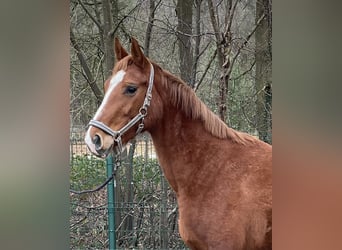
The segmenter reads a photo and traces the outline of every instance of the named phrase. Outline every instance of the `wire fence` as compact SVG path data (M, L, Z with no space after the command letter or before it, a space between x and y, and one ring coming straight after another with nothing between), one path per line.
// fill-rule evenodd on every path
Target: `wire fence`
M117 249L187 249L180 237L178 231L178 212L175 194L170 188L164 177L157 160L155 151L149 135L143 134L129 144L124 151L121 157L121 165L116 174L115 202L114 207L115 214L116 242ZM106 187L96 192L77 195L70 192L70 243L71 249L108 249L108 221L107 192ZM74 190L86 190L95 188L106 180L106 165L105 161L92 156L84 142L84 129L73 129L70 134L70 188Z

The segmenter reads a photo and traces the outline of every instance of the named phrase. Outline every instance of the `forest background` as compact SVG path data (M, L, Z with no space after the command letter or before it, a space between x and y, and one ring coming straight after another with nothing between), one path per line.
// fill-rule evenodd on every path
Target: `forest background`
M117 36L128 49L130 37L135 37L140 43L145 54L164 68L178 76L194 89L201 100L232 128L252 134L267 142L272 144L272 2L268 0L144 0L137 1L88 0L71 0L70 5L70 32L71 52L70 69L71 87L70 110L71 127L85 126L95 112L103 96L103 83L110 74L114 64L113 39Z

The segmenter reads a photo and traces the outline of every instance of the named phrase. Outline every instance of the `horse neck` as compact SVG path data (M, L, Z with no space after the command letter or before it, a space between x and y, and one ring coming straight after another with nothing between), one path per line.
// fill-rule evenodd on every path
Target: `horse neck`
M150 131L160 164L168 181L177 194L183 190L179 189L186 187L194 173L194 171L199 172L204 170L203 156L206 152L207 142L214 139L205 129L204 126L200 120L193 120L189 118L179 110L172 106L164 107L164 115L162 119L154 129Z

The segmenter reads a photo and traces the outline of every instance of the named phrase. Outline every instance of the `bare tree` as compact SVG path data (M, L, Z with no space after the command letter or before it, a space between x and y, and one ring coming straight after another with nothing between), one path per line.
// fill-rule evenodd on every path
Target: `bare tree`
M110 0L102 0L103 18L104 22L103 27L103 41L105 54L104 59L105 57L105 75L107 76L111 75L112 70L114 66L114 52L113 48L114 36L111 32L113 29L112 5Z
M192 79L193 53L191 41L192 37L192 26L193 10L192 12L193 6L193 0L178 0L177 2L176 11L178 19L177 32L179 52L180 64L180 70L181 78L192 87L195 85Z
M79 60L84 72L84 76L88 83L96 98L98 104L100 104L101 101L103 96L101 91L98 87L91 71L86 60L84 52L82 51L75 38L75 36L72 30L70 28L70 40L75 50L76 50L77 56Z
M155 0L149 0L149 14L148 23L145 36L144 52L147 57L149 56L150 43L151 39L153 25L154 21L154 17L156 9Z
M212 25L214 32L216 41L217 51L218 64L221 69L220 75L219 90L219 98L218 103L219 115L222 120L226 122L227 112L227 104L228 86L231 69L232 65L231 61L232 39L232 33L231 31L233 19L238 0L236 0L233 4L233 0L228 0L226 13L224 21L224 28L222 31L219 24L220 22L219 16L216 9L213 4L212 0L207 0Z
M256 30L256 37L255 41L256 45L255 53L256 63L256 72L255 79L257 95L256 105L257 109L256 117L258 134L260 139L268 143L272 143L272 77L271 79L272 71L272 58L271 49L272 37L271 26L272 28L271 0L258 0L256 3L256 23L260 22Z
M219 4L223 5L225 16L219 15L218 6L215 7L212 0L207 0L210 16L211 23L214 31L217 51L218 66L220 70L219 89L219 96L217 105L220 118L224 121L229 124L228 105L228 95L230 87L229 82L230 84L231 75L239 57L242 51L248 45L256 30L264 17L258 18L253 29L243 37L240 35L233 31L235 19L237 15L237 6L243 4L242 0L232 0L220 1Z
M193 63L191 71L192 75L191 77L190 86L195 89L195 88L199 88L198 87L196 83L197 72L198 64L200 58L200 54L201 34L201 8L202 0L196 0L194 1L195 7L195 11L194 36L195 41L193 59Z

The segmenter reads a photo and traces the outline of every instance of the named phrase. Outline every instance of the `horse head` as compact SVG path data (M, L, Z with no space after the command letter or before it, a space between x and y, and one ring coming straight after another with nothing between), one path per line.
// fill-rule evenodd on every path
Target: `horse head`
M139 133L145 130L151 122L151 104L152 94L155 99L159 99L158 92L153 88L154 80L154 68L151 62L145 56L141 50L137 41L133 37L131 40L131 54L129 55L116 37L115 42L115 53L117 62L113 69L112 74L105 82L104 87L104 97L100 106L89 124L85 139L87 145L91 152L97 156L105 158L110 153L112 149L119 153L125 144Z

